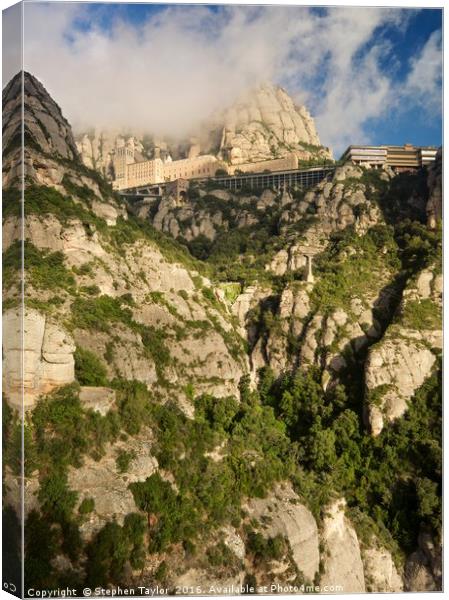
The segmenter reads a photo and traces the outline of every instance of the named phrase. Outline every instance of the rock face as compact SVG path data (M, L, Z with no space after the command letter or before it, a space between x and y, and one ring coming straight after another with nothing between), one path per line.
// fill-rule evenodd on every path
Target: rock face
M74 159L78 154L75 142L70 125L63 116L60 108L37 79L25 71L23 92L25 144L31 146L36 143L42 151L49 154L56 154L67 159ZM5 125L3 133L3 147L5 154L17 142L20 146L22 99L22 74L18 73L8 84L3 91L3 121Z
M327 509L321 532L321 539L325 547L324 568L324 573L321 577L320 582L321 589L325 586L340 586L340 593L365 593L364 569L358 540L355 531L344 512L345 502L341 500L335 502Z
M441 316L442 296L442 278L435 269L430 268L421 271L414 281L410 281L403 293L403 298L399 307L396 322L390 326L381 342L371 347L365 365L365 381L367 393L366 420L372 434L377 436L382 430L385 424L403 415L407 408L407 403L418 389L430 375L436 360L436 355L442 347Z
M117 146L119 135L115 135L109 132L99 132L95 131L89 134L82 134L76 142L77 148L84 164L90 168L95 169L108 178L112 178L113 174L113 165L112 161L114 152Z
M318 504L329 474L315 471L311 448L290 428L269 378L304 372L313 377L324 403L319 425L331 433L313 453L335 449L339 469L352 455L339 453L340 440L332 428L343 413L342 446L365 452L358 416L363 400L358 391L365 375L366 425L377 435L386 423L402 415L415 392L433 371L441 346L442 278L438 264L428 266L406 282L380 193L390 186L393 172L343 165L311 190L231 191L192 181L184 197L168 194L124 205L92 167L108 175L111 153L120 139L92 133L78 140L85 166L76 154L70 129L42 86L26 75L28 144L25 159L28 182L42 202L26 213L23 228L33 259L27 272L27 308L24 315L24 374L20 371L21 325L16 282L6 292L7 307L4 319L4 391L9 404L20 408L22 375L27 409L32 409L40 395L81 378L74 366L75 347L93 352L112 387L82 386L78 392L82 407L88 410L92 436L111 440L93 440L67 468L67 488L77 494L74 518L86 543L108 522L123 524L126 514L140 512L128 484L144 481L156 471L184 498L193 498L191 507L205 522L188 538L164 548L164 553L148 552L148 535L144 534L145 565L128 576L151 583L166 571L168 585L199 586L200 592L222 594L254 577L257 583L319 584L323 591L361 592L441 589L441 554L438 540L421 532L418 548L406 559L403 582L391 554L376 540L368 545L359 541L341 499L326 507ZM278 88L264 86L227 112L218 128L224 134L214 150L235 165L294 152L299 158L325 157L309 115ZM255 435L252 419L262 406L267 416L273 408L276 432L288 447L287 462L311 469L311 485L302 488L314 514L296 492L303 484L299 470L288 483L272 484L280 472L270 452L245 446ZM179 474L182 460L192 456L192 482L207 464L219 491L244 476L248 492L268 496L236 500L218 527L214 520L215 497L200 483L189 488ZM170 421L181 407L186 429L195 413L193 398L210 393L216 398L239 397L244 401L228 425L227 402L198 401L210 407L193 423L192 438L171 436ZM7 187L13 187L21 164L13 142L17 115L12 84L5 89L7 146L4 176ZM40 508L38 493L46 472L42 464L24 480L27 511ZM3 250L14 250L23 230L16 211L7 210L3 228ZM13 461L6 466L6 502L20 511L20 482ZM431 215L437 214L441 176L429 179ZM149 409L156 419L135 434L127 420L137 420ZM201 135L182 151L194 157L205 148ZM41 287L48 264L55 265L56 285ZM258 384L261 367L266 367L259 399L251 390ZM337 383L347 391L328 402ZM135 147L143 155L148 149L136 135ZM416 194L422 219L425 199ZM268 488L257 484L259 467ZM82 550L76 568L83 568L86 556ZM67 556L54 558L68 570ZM149 515L150 528L157 524L158 515ZM356 490L351 490L351 502L358 503ZM131 380L135 396L126 393ZM41 115L47 108L53 122ZM315 511L323 517L318 528ZM191 254L207 261L202 266ZM288 405L287 391L281 404Z
M311 154L310 150L318 151L323 158L329 157L329 150L322 148L318 137L313 120L305 107L296 105L285 90L270 84L264 84L249 92L239 101L225 112L223 118L224 124L219 156L235 165L247 162L254 162L272 158L282 157L293 151L301 158L308 158Z
M96 215L104 219L111 225L115 224L118 216L127 217L126 210L113 198L107 184L99 178L97 172L86 169L81 161L70 125L64 117L59 107L39 81L31 74L24 72L24 119L25 141L22 165L21 139L22 83L21 74L16 75L3 90L3 185L6 187L17 184L21 179L23 170L27 182L52 187L64 194L69 194L76 201L83 201L77 195L80 189L88 188L90 194L91 208Z
M79 398L84 407L105 416L110 409L114 406L116 397L115 390L101 386L81 386L79 396Z
M418 540L418 549L408 557L405 567L404 577L405 587L406 591L442 591L442 554L441 543L433 541L429 534L424 533L420 533Z
M390 553L384 548L376 545L375 547L367 548L362 551L362 557L364 566L365 580L368 592L403 592L403 582L400 576Z
M33 407L39 395L47 393L59 386L70 383L74 380L74 357L75 346L72 337L58 325L47 320L46 316L33 309L26 309L23 318L23 337L24 341L23 350L24 355L23 372L24 394L23 402L26 409ZM3 316L3 388L6 399L13 407L20 408L22 400L21 388L22 374L21 366L22 334L21 316L19 311L10 309Z
M286 207L281 217L279 225L284 232L311 215L316 215L318 223L316 227L310 227L306 232L306 245L315 246L319 250L323 246L320 240L325 239L330 233L343 230L348 226L353 225L358 234L363 234L371 227L381 221L381 213L376 203L369 200L370 186L363 182L362 178L364 173L364 169L350 164L347 164L336 168L331 180L324 180L306 193L301 201L293 203ZM383 175L388 178L386 171Z
M153 438L151 431L144 429L139 435L126 443L120 442L108 448L106 454L98 461L87 458L79 469L70 467L68 477L70 489L79 493L78 506L85 499L90 498L94 499L94 509L83 522L80 528L80 532L85 539L90 539L92 535L113 517L122 525L125 516L131 512L136 512L136 507L133 495L129 488L129 483L143 481L156 471L158 464L156 459L151 453ZM133 457L126 473L121 473L117 466L117 457L122 450L131 453Z
M391 421L401 416L406 410L408 401L429 375L436 358L430 350L418 342L392 339L383 341L379 346L372 348L366 363L366 376L365 380L367 388L371 393L368 416L372 434L377 436L383 428L384 420Z
M296 566L307 581L312 583L319 567L319 550L318 529L314 518L310 511L302 504L290 486L279 486L265 499L257 499L249 501L245 507L250 517L265 523L263 531L263 535L267 537L274 537L280 535L286 538L289 542Z

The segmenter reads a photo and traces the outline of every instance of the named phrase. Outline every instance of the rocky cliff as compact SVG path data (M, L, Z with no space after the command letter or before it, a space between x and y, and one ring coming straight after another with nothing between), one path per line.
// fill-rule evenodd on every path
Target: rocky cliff
M403 174L344 165L311 190L266 190L230 192L211 182L191 184L186 195L122 201L97 171L86 166L76 152L70 127L40 83L26 74L25 230L25 309L21 321L20 282L21 253L20 192L17 186L20 148L8 141L5 148L3 229L4 315L5 477L7 506L20 512L20 367L20 328L25 326L25 491L27 580L42 588L64 585L157 585L186 594L257 590L271 592L348 592L441 589L441 240L439 227L427 226L428 205L438 194L439 178L425 173ZM270 139L282 153L285 143L302 152L318 145L312 123L281 91L263 87L254 103L228 114L227 143L263 156L258 116L271 125ZM5 131L17 129L18 77L4 91ZM7 509L7 524L14 530L15 514Z
M15 148L20 148L22 129L22 104L24 119L24 135L28 146L37 146L43 153L55 154L67 159L74 159L78 154L70 125L63 116L60 108L47 92L40 82L28 73L24 72L15 76L4 89L2 94L4 127L3 134L3 150L6 156Z
M330 158L329 150L321 145L312 117L304 106L297 106L285 90L271 84L264 84L250 91L233 106L225 111L223 117L222 137L218 156L235 165L281 157L293 152L301 159L318 158Z

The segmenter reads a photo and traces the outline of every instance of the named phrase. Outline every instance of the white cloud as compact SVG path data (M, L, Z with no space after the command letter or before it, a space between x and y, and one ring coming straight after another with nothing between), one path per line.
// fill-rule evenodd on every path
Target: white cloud
M430 114L439 112L441 110L442 98L442 40L440 31L435 31L431 35L418 56L413 58L411 64L411 68L403 88L402 97L410 102L418 104Z
M304 102L315 117L322 142L333 147L337 153L349 142L368 141L364 127L369 120L380 116L396 102L398 96L394 72L386 73L381 67L381 60L390 55L393 66L397 58L383 33L387 27L398 32L405 27L411 12L387 8L336 8L317 11L304 7L258 6L225 6L212 13L206 6L170 6L137 25L129 23L118 15L109 30L102 29L99 24L106 8L90 10L83 4L58 3L54 4L26 3L25 8L25 68L38 77L61 106L66 116L78 130L89 126L136 129L171 135L184 135L212 112L231 103L250 85L269 80L283 84L299 101ZM437 78L439 49L437 36L432 36L419 56L414 58L403 94L414 92L427 99L438 94Z

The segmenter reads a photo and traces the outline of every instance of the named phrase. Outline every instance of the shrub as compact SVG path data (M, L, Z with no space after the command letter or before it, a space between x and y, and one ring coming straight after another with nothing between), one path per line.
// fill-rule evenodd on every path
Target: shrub
M210 565L214 567L229 567L237 562L237 557L227 545L223 542L219 542L219 543L215 545L208 548L206 552Z
M105 366L95 354L89 350L77 346L74 356L75 362L75 376L80 385L91 386L105 386L107 383L107 374Z
M50 252L41 250L37 248L29 241L24 241L24 266L27 282L31 283L34 287L43 290L56 290L59 292L63 290L73 293L75 286L75 280L73 276L65 266L64 261L64 256L62 252ZM18 273L22 267L22 247L20 242L14 242L3 255L3 277L5 289L18 280Z
M63 522L69 520L77 501L77 493L68 489L67 480L67 474L61 470L54 470L50 476L41 481L38 497L44 514L50 515L53 520Z
M111 324L121 322L130 325L132 321L132 312L127 308L122 308L120 300L106 295L95 298L76 298L72 305L72 319L75 326L81 328L106 332L111 332Z
M261 533L252 531L248 534L247 545L248 549L254 556L257 561L281 560L288 550L288 544L285 538L280 535L273 537L265 538Z
M89 544L86 551L88 559L86 562L86 583L92 587L105 584L105 582L118 584L122 582L125 565L129 559L132 548L132 544L124 528L120 527L114 520L106 524L97 534Z
M84 498L80 504L78 510L78 512L82 515L88 514L92 512L94 512L93 511L95 507L95 503L94 498L88 497L90 498Z
M116 461L117 469L119 473L124 473L128 471L131 461L135 459L136 455L134 451L127 451L121 450L117 456Z
M442 325L442 318L440 308L430 299L423 299L421 300L408 300L405 305L402 315L402 323L404 326L419 330L424 329L440 329Z

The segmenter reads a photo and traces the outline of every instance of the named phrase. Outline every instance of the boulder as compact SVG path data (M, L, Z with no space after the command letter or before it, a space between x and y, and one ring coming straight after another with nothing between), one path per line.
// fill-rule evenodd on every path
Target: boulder
M115 403L116 395L115 390L107 387L95 386L81 386L79 396L79 398L84 408L93 410L93 411L105 416L114 405Z

